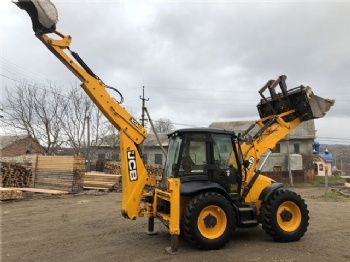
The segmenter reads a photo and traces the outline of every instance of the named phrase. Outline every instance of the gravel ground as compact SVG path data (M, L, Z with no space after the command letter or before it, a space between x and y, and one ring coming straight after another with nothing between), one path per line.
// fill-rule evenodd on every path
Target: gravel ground
M187 261L276 261L281 262L304 261L333 262L350 261L350 197L328 198L319 197L324 194L324 188L294 188L293 190L302 195L306 202L310 211L310 225L306 234L300 241L292 243L277 243L271 240L259 226L245 229L238 229L231 240L223 249L214 251L200 251L190 247L184 239L180 238L180 252L176 255L168 255L163 251L170 243L170 236L165 226L156 220L155 227L159 234L150 236L145 233L147 229L147 218L140 218L134 221L124 219L120 213L121 193L92 194L70 195L58 197L43 197L37 194L31 200L9 201L1 203L1 257L4 262L17 261L48 261L52 262L73 261Z

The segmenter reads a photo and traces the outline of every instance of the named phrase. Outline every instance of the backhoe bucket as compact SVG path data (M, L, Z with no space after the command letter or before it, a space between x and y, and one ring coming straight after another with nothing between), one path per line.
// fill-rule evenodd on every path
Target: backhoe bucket
M35 33L50 33L54 32L56 28L56 24L58 20L58 15L57 10L54 4L49 0L18 0L17 2L13 1L18 7L26 11L29 15L32 21L32 26Z
M285 82L286 76L281 76L275 81L269 81L259 92L262 98L260 102L257 106L259 113L261 119L269 116L276 115L295 109L295 113L287 116L284 120L289 122L299 117L302 122L312 119L320 118L324 117L326 112L335 104L335 100L325 99L315 95L310 87L302 86L287 90ZM263 93L268 87L271 97L266 98ZM279 83L282 93L276 93L275 88Z

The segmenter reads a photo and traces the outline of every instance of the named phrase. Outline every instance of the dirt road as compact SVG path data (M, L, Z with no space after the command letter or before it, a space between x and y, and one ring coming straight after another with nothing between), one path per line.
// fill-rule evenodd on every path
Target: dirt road
M58 198L48 198L1 203L1 257L3 262L34 261L66 262L93 261L237 261L274 261L278 262L307 261L327 262L336 261L350 261L350 198L330 199L318 198L324 193L324 189L306 188L297 188L293 190L301 194L306 201L310 211L310 225L307 233L299 242L282 244L274 242L264 233L260 226L246 229L237 229L230 243L220 250L214 251L199 251L189 246L184 239L180 239L180 253L176 255L169 255L164 252L164 248L168 246L170 241L170 236L165 226L157 221L155 226L159 233L154 236L148 236L145 232L147 228L147 218L142 218L132 221L123 218L120 213L121 193L110 193L99 196L93 195L65 196Z

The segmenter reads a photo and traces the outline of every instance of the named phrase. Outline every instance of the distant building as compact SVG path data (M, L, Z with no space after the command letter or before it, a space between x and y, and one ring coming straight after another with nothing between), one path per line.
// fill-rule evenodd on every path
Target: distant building
M320 145L319 142L315 141L312 143L313 149L313 156L314 170L314 174L318 176L332 175L332 165L334 161L332 154L326 149L323 154L319 152Z
M103 142L105 143L99 143L98 142L99 146L93 147L91 151L95 152L91 156L91 161L93 170L96 164L96 169L100 169L98 167L102 162L107 161L120 161L120 147L119 142L115 143L112 147L109 143ZM144 144L139 146L143 150L144 164L158 164L165 165L165 157L162 152L160 145L156 138L155 134L147 134L146 138L143 143ZM166 134L160 133L158 136L165 151L167 151L168 145L168 139Z
M314 120L303 122L286 137L277 143L275 149L273 149L262 170L265 172L275 172L288 171L288 159L290 156L291 170L300 170L313 169L312 162L312 143L315 138L315 129ZM233 131L237 134L242 133L250 127L256 121L234 121L230 122L214 122L208 127L213 128L219 128ZM256 125L248 134L254 135L260 128ZM289 153L288 150L288 142L289 144Z
M27 135L22 135L24 136L0 136L0 156L3 157L11 157L23 155L28 154L45 154L45 151L42 146L38 143L31 137Z

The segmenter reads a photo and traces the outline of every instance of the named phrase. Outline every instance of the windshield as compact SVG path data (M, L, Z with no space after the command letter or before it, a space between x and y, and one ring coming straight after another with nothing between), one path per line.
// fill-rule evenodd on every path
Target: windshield
M171 138L170 137L169 144L169 145L167 157L163 173L163 182L169 178L174 177L174 172L176 168L175 167L178 161L179 153L182 140L181 137L177 137L179 136Z

